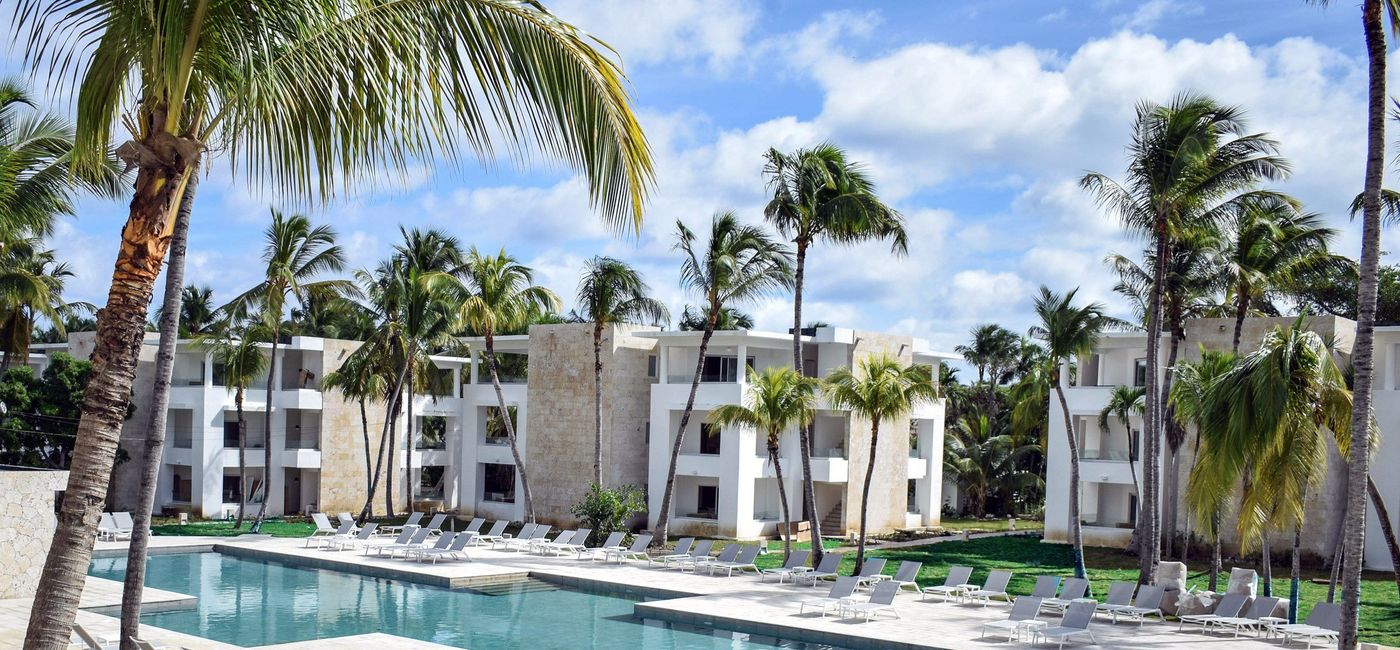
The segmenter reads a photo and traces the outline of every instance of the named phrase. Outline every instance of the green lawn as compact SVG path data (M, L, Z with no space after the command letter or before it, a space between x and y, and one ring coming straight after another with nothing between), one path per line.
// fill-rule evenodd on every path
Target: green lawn
M941 528L951 530L966 530L974 533L985 532L1000 532L1009 530L1008 520L1004 518L988 519L966 518L944 518L940 524ZM1016 525L1017 531L1036 531L1043 530L1044 526L1043 522L1030 519L1016 519Z
M1009 569L1015 572L1008 591L1013 594L1029 594L1039 575L1071 576L1071 550L1067 545L1041 543L1038 537L1002 537L972 540L968 542L952 541L910 548L870 551L870 557L882 557L888 560L884 573L893 574L904 559L923 562L918 580L923 586L942 584L950 565L974 566L973 582L980 583L991 569ZM1367 572L1364 577L1362 596L1361 640L1389 645L1400 645L1400 599L1391 573ZM1136 558L1113 549L1087 548L1086 563L1094 594L1106 594L1109 582L1117 580L1135 581L1137 577ZM1328 585L1310 583L1309 578L1326 578L1326 571L1305 571L1301 591L1300 616L1305 618L1313 603L1325 600ZM1275 568L1274 594L1286 598L1289 587L1287 568ZM780 552L760 557L757 564L764 568L781 566L783 559ZM1204 572L1189 574L1187 584L1205 588L1208 580ZM854 554L852 550L843 562L841 572L853 572ZM1222 585L1229 581L1227 572L1220 579Z
M174 523L162 523L159 518L152 525L152 535L179 536L234 536L250 533L251 519L245 521L241 529L235 530L232 521L193 521L185 525ZM277 537L306 537L315 530L315 525L302 521L283 521L279 519L268 519L263 522L262 532Z

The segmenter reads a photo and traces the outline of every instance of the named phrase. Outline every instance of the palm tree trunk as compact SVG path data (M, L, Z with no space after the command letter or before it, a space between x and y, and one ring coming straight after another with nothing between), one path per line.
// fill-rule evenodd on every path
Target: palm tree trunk
M1397 590L1400 590L1400 548L1397 544L1396 537L1392 526L1388 509L1374 481L1368 475L1367 480L1367 487L1372 505L1376 512L1382 534L1385 540L1391 559Z
M1271 541L1267 532L1261 532L1261 580L1263 583L1263 590L1262 595L1266 597L1272 597L1272 571L1271 550L1270 545Z
M1163 501L1164 520L1162 534L1164 550L1170 554L1176 543L1176 525L1179 509L1179 450L1185 439L1185 431L1175 420L1175 408L1168 402L1174 379L1174 370L1178 357L1180 344L1185 336L1177 337L1182 327L1179 311L1173 308L1168 361L1161 393L1164 438L1167 444L1165 479L1165 495Z
M1063 390L1058 379L1058 363L1055 376L1052 380L1065 422L1070 460L1070 471L1069 518L1075 576L1079 578L1086 578L1084 561L1081 512L1080 459L1077 439Z
M869 458L864 478L861 499L859 530L859 536L857 542L857 552L853 575L859 575L863 568L866 540L869 492L876 464L876 460L879 426L879 422L877 418L872 422Z
M414 371L414 354L406 354L407 371L406 410L407 410L406 429L407 449L405 485L407 494L407 513L411 514L414 510L414 491L416 484L413 474L413 455L415 450L414 429L413 402L415 380Z
M393 423L395 419L398 398L404 378L404 373L401 369L390 392L386 393L386 417L384 427L381 436L380 446L372 481L359 520L361 524L372 514L372 502L377 490L378 483L384 474L383 467L386 455L392 457L396 456L392 448L394 444L393 429ZM392 496L392 473L390 471L386 488L387 495L387 503L386 516L393 517Z
M1220 523L1218 515L1215 524L1216 529L1214 535L1212 550L1211 566L1208 584L1208 589L1213 592L1216 592L1218 587L1218 578L1222 568L1222 544L1220 532Z
M526 520L532 524L535 520L532 495L529 485L526 467L520 455L514 424L507 407L499 378L497 361L494 351L494 340L491 334L487 333L485 337L485 344L488 367L498 402L516 468L520 478L521 490L523 494Z
M654 544L664 545L667 540L669 520L679 453L683 442L686 429L693 411L700 381L703 373L705 354L714 331L721 305L716 303L712 305L698 351L697 364L685 408L682 414L676 438L673 442L664 493L654 532Z
M25 638L25 648L59 649L67 646L85 579L118 447L121 426L127 412L147 310L171 238L168 232L183 195L183 188L195 159L183 159L174 146L180 139L162 131L142 143L162 161L140 166L106 305L98 314L91 373L84 391L82 411L69 468L69 475L51 546L38 584ZM165 121L164 110L157 110L150 119L157 125Z
M595 425L594 478L594 483L601 487L603 486L602 471L603 462L601 420L602 411L601 400L601 379L603 367L601 353L601 337L603 324L602 321L595 323L593 331L594 371Z
M1139 584L1148 584L1153 576L1160 557L1160 536L1159 459L1162 436L1162 420L1160 383L1158 379L1162 301L1162 285L1166 275L1168 258L1168 235L1165 229L1165 215L1158 215L1154 236L1156 255L1150 292L1146 328L1147 332L1144 425L1144 459L1143 492L1139 513Z
M1335 602L1336 590L1341 577L1341 571L1344 560L1342 552L1342 535L1338 534L1334 547L1332 558L1331 574L1328 589L1327 602L1331 603Z
M236 530L241 529L245 515L247 489L248 483L247 479L246 450L246 420L243 407L244 403L244 389L241 385L235 388L235 404L238 423L238 439L239 489L239 506L234 528Z
M361 397L358 400L359 411L361 417L366 469L367 494L371 493L373 488L373 474L372 461L371 442L368 429L368 421L365 398Z
M1301 543L1301 525L1295 526L1292 546L1291 561L1291 577L1289 594L1288 619L1290 625L1297 622L1298 605L1300 597L1301 571L1300 549Z
M275 374L278 369L277 356L280 334L281 313L274 315L277 324L273 327L266 392L266 398L264 410L264 442L263 497L255 520L250 530L254 533L259 533L266 514L267 505L272 495L272 425L273 399Z
M814 484L811 471L812 427L808 426L799 426L799 453L803 474L803 508L807 515L811 544L812 566L819 564L824 554L824 550L821 542L820 517L816 509ZM794 369L800 376L803 372L802 343L801 339L803 290L807 242L799 237L796 242L794 285L793 354Z
M403 390L401 381L397 388L392 401L387 422L388 430L388 446L387 467L385 473L385 482L386 516L391 518L395 516L394 497L394 478L397 472L398 465L397 458L397 420L402 408Z
M768 448L769 455L774 467L778 488L783 520L783 550L785 563L791 552L791 518L781 466L778 446L775 442L776 437L770 434Z
M1380 0L1365 0L1363 4L1363 20L1369 64L1367 156L1363 197L1363 225L1362 248L1359 264L1358 313L1353 351L1354 384L1351 441L1349 452L1343 547L1344 568L1342 574L1342 616L1338 644L1339 650L1355 650L1357 643L1360 585L1365 532L1365 494L1369 460L1369 439L1372 403L1373 339L1377 297L1380 224L1380 193L1384 168L1386 103L1386 45Z
M1247 285L1242 284L1237 288L1236 305L1235 322L1232 340L1232 353L1238 355L1242 334L1243 325L1246 318L1249 299L1247 295L1248 289Z
M171 379L178 337L184 274L191 209L199 179L198 168L192 168L174 224L167 266L160 324L160 334L153 386L152 398L142 450L140 483L124 581L121 611L120 644L123 650L137 650L131 637L139 637L139 624L151 520L165 439Z

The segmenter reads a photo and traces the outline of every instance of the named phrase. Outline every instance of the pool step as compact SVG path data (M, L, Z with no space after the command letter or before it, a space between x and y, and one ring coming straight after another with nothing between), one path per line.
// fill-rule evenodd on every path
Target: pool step
M527 579L521 581L472 587L470 591L490 596L507 596L517 594L555 591L560 590L558 586L550 582L536 579Z

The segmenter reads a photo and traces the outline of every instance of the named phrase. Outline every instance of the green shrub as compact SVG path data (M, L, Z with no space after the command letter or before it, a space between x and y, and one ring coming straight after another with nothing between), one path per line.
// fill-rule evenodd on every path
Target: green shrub
M572 513L593 530L587 543L594 545L612 533L623 529L627 521L636 515L647 511L643 490L633 485L624 485L614 489L605 488L594 483L583 499L572 507Z

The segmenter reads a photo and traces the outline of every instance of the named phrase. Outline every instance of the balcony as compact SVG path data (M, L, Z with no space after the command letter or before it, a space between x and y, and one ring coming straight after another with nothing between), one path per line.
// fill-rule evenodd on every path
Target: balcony
M677 459L677 475L716 477L722 476L724 464L721 456L714 454L702 454L691 452L682 452Z
M844 458L822 457L813 456L811 460L812 480L817 482L836 483L844 483L848 481L848 461Z
M321 451L317 449L287 449L282 452L281 460L283 467L313 469L319 469L321 466Z

